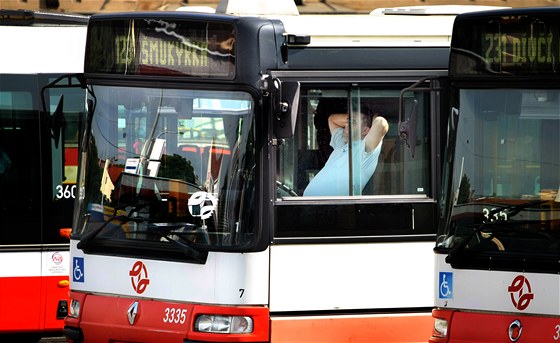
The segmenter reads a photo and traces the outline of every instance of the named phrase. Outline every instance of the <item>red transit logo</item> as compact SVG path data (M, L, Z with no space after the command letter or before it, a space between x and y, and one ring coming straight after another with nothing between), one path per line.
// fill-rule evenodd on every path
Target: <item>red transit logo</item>
M140 261L136 261L129 273L130 278L131 276L132 287L138 294L142 294L146 289L150 281L148 277L147 267Z
M531 286L528 279L524 275L520 275L516 276L509 287L508 285L508 291L510 294L513 305L520 311L525 310L529 305L534 296L531 289Z

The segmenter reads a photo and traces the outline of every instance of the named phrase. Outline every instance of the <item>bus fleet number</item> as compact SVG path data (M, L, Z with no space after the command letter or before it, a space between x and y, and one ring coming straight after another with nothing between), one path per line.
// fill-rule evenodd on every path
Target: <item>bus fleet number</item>
M163 318L163 322L166 323L184 324L186 320L186 317L187 309L171 308L165 308L165 313Z
M560 340L560 324L556 325L554 329L555 331L555 333L553 337L553 340L556 341Z
M76 185L57 185L56 188L56 198L59 199L75 199L75 195Z
M508 217L507 213L508 212L504 211L495 212L495 208L490 209L486 208L484 208L482 212L484 217L484 222L488 223L489 222L493 222L501 220L506 221L507 221ZM493 213L493 215L489 214Z

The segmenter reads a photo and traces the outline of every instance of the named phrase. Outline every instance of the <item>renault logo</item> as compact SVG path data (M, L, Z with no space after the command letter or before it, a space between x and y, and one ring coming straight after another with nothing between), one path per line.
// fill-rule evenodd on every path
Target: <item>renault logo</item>
M518 320L514 320L509 326L508 330L510 342L516 342L521 337L522 331L522 326L520 321Z
M138 309L139 303L136 301L130 306L127 312L128 320L130 324L130 325L134 325L136 318L136 317L138 313Z

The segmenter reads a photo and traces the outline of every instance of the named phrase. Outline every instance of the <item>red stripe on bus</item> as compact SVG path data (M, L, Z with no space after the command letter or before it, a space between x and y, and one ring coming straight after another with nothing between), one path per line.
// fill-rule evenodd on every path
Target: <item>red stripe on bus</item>
M532 342L537 343L558 341L559 320L557 316L536 315L532 314L528 315L524 315L517 313L481 312L438 309L433 311L433 317L448 320L448 337L431 337L429 343L447 343L460 342L483 343L506 342L518 341L519 342Z
M64 324L63 319L57 319L56 316L58 304L60 300L68 300L68 286L61 286L66 283L60 281L68 281L68 276L56 276L42 277L38 276L36 277L4 277L0 278L0 290L2 290L0 296L0 333L42 331L58 331L62 330Z
M331 343L354 342L361 342L365 343L378 342L390 343L395 342L426 342L432 334L433 320L429 313L424 314L407 315L335 316L330 316L278 318L271 318L271 342L275 343L312 342Z
M181 343L186 340L195 342L267 342L269 337L269 321L268 308L255 306L239 306L235 307L225 306L195 305L188 303L180 303L95 295L87 295L77 292L71 292L70 297L81 302L81 314L79 319L67 317L66 326L80 326L86 342L152 342ZM196 320L200 315L244 316L252 317L254 323L253 333L235 334L196 332L192 329ZM135 305L136 316L129 318L128 314Z

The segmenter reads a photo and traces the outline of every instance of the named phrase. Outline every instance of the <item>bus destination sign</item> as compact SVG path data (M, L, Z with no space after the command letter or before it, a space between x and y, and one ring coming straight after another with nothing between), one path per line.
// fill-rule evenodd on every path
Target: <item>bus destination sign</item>
M519 16L509 16L489 21L485 17L472 20L458 20L453 35L451 57L454 61L451 65L450 73L456 76L488 74L513 75L525 75L556 74L560 72L560 60L559 27L557 22L546 16L531 17Z
M89 27L85 66L85 73L91 73L133 75L178 76L209 78L234 79L235 74L235 61L234 30L232 25L222 23L152 19L140 19L130 20L116 19L92 21Z

